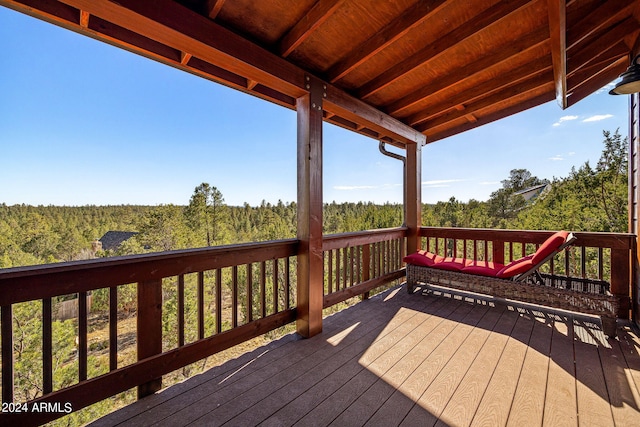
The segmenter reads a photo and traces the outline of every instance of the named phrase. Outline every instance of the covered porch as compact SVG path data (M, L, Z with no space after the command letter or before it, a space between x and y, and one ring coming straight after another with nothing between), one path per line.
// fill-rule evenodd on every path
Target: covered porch
M304 341L293 333L113 413L95 422L91 426L204 425L318 426L333 425L409 426L586 425L635 425L640 418L640 341L627 322L619 323L618 340L607 340L599 327L597 318L536 307L501 303L490 299L443 293L409 295L401 285L324 319L322 333Z
M140 401L98 423L167 423L294 424L343 425L346 418L355 424L394 425L428 419L448 425L517 423L535 416L546 425L600 419L606 424L624 425L638 417L639 345L630 320L638 320L637 244L640 113L637 94L630 96L629 233L578 233L578 244L556 260L568 274L608 281L620 302L618 340L605 340L597 321L577 314L560 313L479 298L434 298L394 289L323 320L323 310L404 277L403 255L425 247L449 256L459 251L501 261L542 243L549 231L432 229L421 227L421 163L423 146L555 99L562 109L571 106L617 77L640 51L640 5L633 1L396 1L171 1L0 0L0 4L297 111L297 237L291 239L0 270L2 403L15 402L13 309L18 304L37 301L42 311L42 391L28 404L69 405L75 411L135 387ZM382 147L393 146L404 165L404 224L399 228L332 235L323 235L323 121L372 137ZM77 293L77 383L62 387L54 384L52 298ZM164 375L287 324L295 324L296 333L160 393ZM89 362L96 351L89 345L87 299L95 290L108 293L108 362L92 375ZM119 359L119 300L125 287L135 287L136 362L124 365ZM64 412L53 411L0 414L0 423L35 425L64 416ZM175 335L168 339L163 327L167 288L176 295ZM196 325L185 322L185 286L196 286ZM188 328L197 329L196 340L185 339Z

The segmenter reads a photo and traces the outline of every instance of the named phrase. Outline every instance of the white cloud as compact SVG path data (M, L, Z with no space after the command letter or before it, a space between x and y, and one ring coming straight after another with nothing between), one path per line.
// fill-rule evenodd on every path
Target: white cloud
M334 186L333 188L334 190L347 191L359 190L370 189L374 189L378 187L374 186L371 186L363 185L361 186Z
M573 152L569 152L568 154L569 156L573 156L577 153L575 152L571 151Z
M615 81L613 81L603 87L595 92L597 94L598 94L605 92L609 93L608 92L615 87Z
M449 187L451 183L466 181L462 179L450 179L448 180L438 180L424 181L423 180L422 185L428 188L434 188Z
M605 114L603 115L595 115L587 118L582 121L583 122L592 122L604 120L610 118L614 116L611 114Z
M556 161L561 161L565 159L560 155L555 155L557 156L550 157L549 160Z
M579 118L579 116L575 115L569 115L565 116L562 116L557 122L553 123L554 128L555 127L560 126L560 124L566 121L570 121L575 120Z
M484 182L480 182L479 185L495 185L500 183L500 181L482 181Z

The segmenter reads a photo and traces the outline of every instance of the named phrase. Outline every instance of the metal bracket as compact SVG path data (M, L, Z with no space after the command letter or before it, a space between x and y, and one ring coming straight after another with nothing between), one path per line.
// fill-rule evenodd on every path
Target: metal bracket
M314 77L310 75L305 75L305 88L309 91L311 98L311 108L318 111L322 111L323 107L323 101L327 96L327 84L321 80Z

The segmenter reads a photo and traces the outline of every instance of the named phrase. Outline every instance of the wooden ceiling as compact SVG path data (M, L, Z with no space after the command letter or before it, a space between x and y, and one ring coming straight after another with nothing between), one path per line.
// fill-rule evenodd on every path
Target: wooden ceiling
M1 4L291 108L306 91L305 78L320 78L326 87L325 120L396 145L436 141L555 99L563 109L569 107L616 78L628 66L631 52L639 52L640 0L437 0L427 1L405 0L148 0L0 0Z

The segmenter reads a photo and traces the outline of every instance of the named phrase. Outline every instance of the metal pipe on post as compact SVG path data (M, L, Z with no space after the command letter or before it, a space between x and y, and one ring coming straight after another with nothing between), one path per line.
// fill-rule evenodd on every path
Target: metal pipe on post
M380 139L379 144L379 150L383 155L402 161L403 165L403 219L402 226L406 226L407 214L407 189L406 182L407 184L406 173L406 157L386 150L384 141Z

